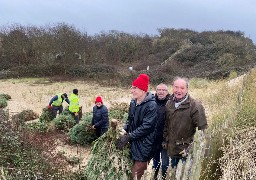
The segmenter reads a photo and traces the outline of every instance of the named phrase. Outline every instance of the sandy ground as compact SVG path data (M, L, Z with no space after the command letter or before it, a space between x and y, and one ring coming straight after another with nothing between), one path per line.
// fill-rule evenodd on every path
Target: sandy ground
M125 102L129 103L130 97L129 89L103 87L98 84L87 84L81 81L75 82L62 82L52 83L46 80L40 79L13 79L15 80L0 80L0 93L9 94L12 98L8 103L9 113L12 115L28 109L32 110L40 115L42 113L42 109L47 106L51 98L58 93L62 93L66 92L69 97L75 87L79 90L79 102L82 107L83 105L83 112L91 111L94 104L95 99L98 95L102 96L104 104L108 107L110 107L112 102ZM63 105L65 108L68 104L64 101Z

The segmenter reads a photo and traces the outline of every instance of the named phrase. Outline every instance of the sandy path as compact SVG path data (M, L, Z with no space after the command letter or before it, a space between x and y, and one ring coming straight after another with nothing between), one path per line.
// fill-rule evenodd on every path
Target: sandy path
M32 110L37 113L41 114L43 108L47 106L50 100L54 95L59 93L66 92L69 97L75 87L79 90L79 95L80 105L83 106L83 111L87 112L92 110L96 96L101 95L103 98L104 104L108 107L110 107L112 102L130 102L130 96L129 89L113 88L107 87L102 87L97 84L86 84L85 82L79 81L77 82L49 83L49 81L38 79L22 79L18 80L0 80L0 93L8 94L13 98L8 101L8 105L9 113L12 115L28 109ZM65 108L68 104L64 101L63 105Z

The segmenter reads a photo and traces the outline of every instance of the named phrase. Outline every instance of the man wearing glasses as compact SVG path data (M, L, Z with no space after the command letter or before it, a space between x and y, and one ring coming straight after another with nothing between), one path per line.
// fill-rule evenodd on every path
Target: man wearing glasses
M157 104L157 123L156 130L157 128L156 139L157 139L155 149L156 147L156 153L153 159L153 167L155 171L154 175L154 179L157 179L158 173L161 166L162 172L162 179L165 179L166 175L166 172L169 165L169 158L167 152L167 150L162 148L163 136L163 132L165 121L165 113L166 107L165 109L166 102L170 99L170 95L168 92L168 86L162 83L158 85L156 89L155 100ZM160 159L161 157L161 161Z

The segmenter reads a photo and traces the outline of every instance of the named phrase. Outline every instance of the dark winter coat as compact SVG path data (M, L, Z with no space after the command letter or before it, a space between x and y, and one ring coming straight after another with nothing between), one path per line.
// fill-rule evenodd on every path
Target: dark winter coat
M168 94L165 99L161 100L158 99L157 95L155 95L155 100L157 104L157 120L156 131L157 129L156 136L156 147L158 150L162 148L163 137L163 133L165 121L165 114L166 108L165 106L167 102L170 98L170 94Z
M155 144L156 131L157 113L156 104L155 100L154 95L148 92L146 97L145 98L141 103L142 104L136 105L136 104L135 100L132 100L130 104L128 120L128 129L126 129L130 136L131 140L131 156L132 160L143 161L143 162L148 161L154 156L153 152Z
M166 105L166 118L164 130L164 139L167 144L167 149L168 153L171 157L180 156L178 155L182 150L186 149L193 140L194 135L196 131L197 126L199 131L207 128L207 122L204 108L201 103L188 96L188 97L176 110L175 106L175 102L173 98L169 100Z
M109 121L108 110L106 106L104 105L103 105L99 107L95 105L93 108L93 113L92 124L92 126L93 124L96 129L108 128L109 126Z

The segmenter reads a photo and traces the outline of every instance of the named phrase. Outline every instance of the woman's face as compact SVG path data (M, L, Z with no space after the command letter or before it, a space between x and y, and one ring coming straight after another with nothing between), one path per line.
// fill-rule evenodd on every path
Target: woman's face
M94 104L98 107L101 107L103 103L101 102L97 102Z

